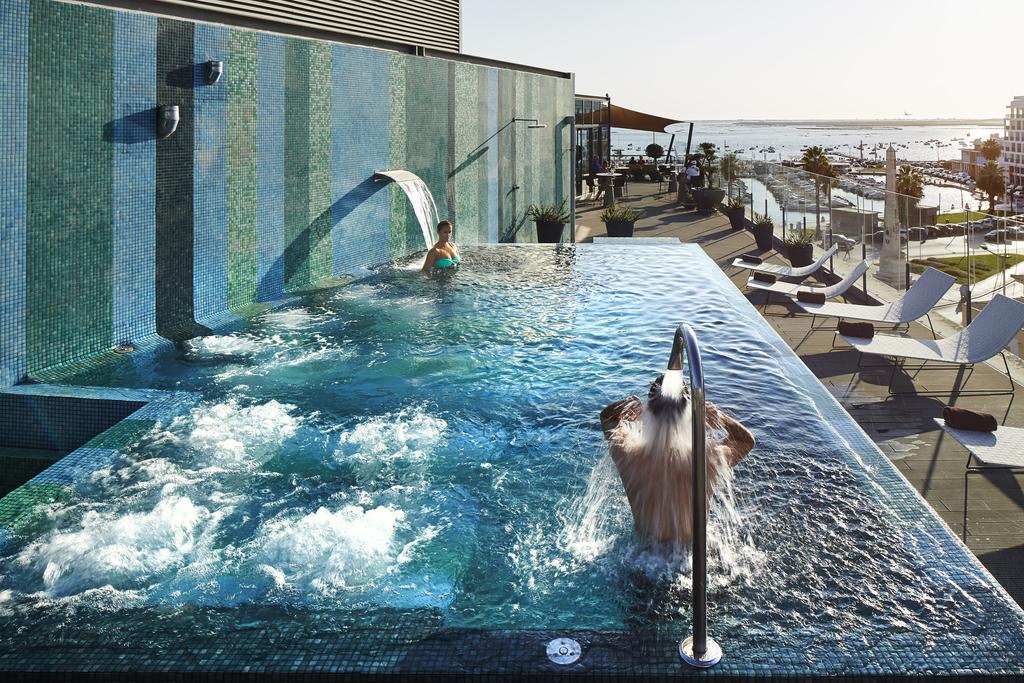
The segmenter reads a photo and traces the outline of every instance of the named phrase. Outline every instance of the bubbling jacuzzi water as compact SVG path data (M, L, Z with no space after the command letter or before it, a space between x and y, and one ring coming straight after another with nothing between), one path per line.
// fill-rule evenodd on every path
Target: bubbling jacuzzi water
M688 554L643 543L633 536L630 511L597 422L602 406L630 394L645 395L650 381L662 371L676 325L689 322L701 337L708 398L752 429L759 445L716 493L709 529L709 596L714 637L740 643L749 656L769 646L852 651L879 634L923 643L984 637L984 608L943 570L927 563L932 540L907 525L860 455L829 424L747 310L702 272L714 266L670 248L627 249L466 249L465 266L456 277L430 281L399 266L348 286L308 296L301 305L265 314L234 331L195 340L150 360L128 358L76 378L79 383L189 389L203 398L174 418L157 424L124 455L81 481L70 496L37 513L5 548L0 559L0 616L18 638L100 633L117 642L159 646L196 629L212 635L272 624L310 634L416 625L493 629L685 627L690 606Z

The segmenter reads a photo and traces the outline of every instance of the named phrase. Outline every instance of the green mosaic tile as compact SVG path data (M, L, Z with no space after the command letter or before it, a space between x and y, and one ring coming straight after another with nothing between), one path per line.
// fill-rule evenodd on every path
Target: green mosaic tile
M26 336L29 373L102 351L112 346L112 141L103 137L113 119L113 12L93 7L36 0L31 3L28 104L27 165Z
M331 188L332 154L331 110L332 92L331 64L332 57L330 44L323 42L311 42L309 57L310 74L309 83L309 181L308 186L309 200L308 215L310 219L309 277L312 284L331 276L332 264L332 252L331 231L333 225Z
M454 136L452 140L454 163L448 186L453 195L454 219L456 226L455 242L470 244L486 243L486 225L480 212L478 190L479 167L486 161L480 150L480 143L485 136L481 135L479 115L477 66L469 64L454 64ZM481 239L481 226L483 230L483 239Z
M285 118L284 167L285 287L288 292L307 287L311 284L308 254L310 246L309 186L310 142L309 132L310 102L310 45L308 41L296 38L285 38L284 72Z
M393 169L405 169L406 159L406 131L405 110L406 88L406 57L402 55L391 55L389 63L389 140L390 154L389 167ZM389 249L392 258L400 258L413 251L407 238L407 224L408 218L406 197L400 189L393 185L389 188L390 200Z
M479 243L487 243L489 234L489 217L490 199L488 189L488 149L496 143L493 139L487 140L495 131L494 126L488 115L489 108L488 95L488 75L491 69L479 68L476 72L476 115L478 129L483 146L480 151L482 155L476 166L476 188L478 216L477 221Z
M0 499L0 527L15 531L29 520L37 509L42 506L47 507L67 496L68 487L56 484L42 483L43 484L26 483Z
M448 61L430 58L407 59L405 112L406 116L406 147L407 151L406 168L423 179L433 195L441 218L446 217L448 202L447 182L449 171L449 90ZM408 244L415 245L423 242L419 226L412 214L412 208L406 202L408 215L406 232Z
M86 446L96 448L107 448L124 450L136 443L153 428L156 422L152 420L144 420L127 418L113 425L87 442Z
M228 130L228 303L232 311L239 313L255 302L257 293L256 244L256 201L257 89L257 33L232 29L229 33L229 61L231 68L226 75L228 91L228 118L231 123Z

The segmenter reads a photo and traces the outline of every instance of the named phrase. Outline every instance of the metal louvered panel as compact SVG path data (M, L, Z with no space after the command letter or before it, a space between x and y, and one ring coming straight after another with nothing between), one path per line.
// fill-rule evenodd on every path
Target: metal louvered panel
M298 27L323 32L340 34L458 53L461 49L460 14L460 0L141 0L130 3L136 9L194 17L193 11L216 15L225 23L233 23L232 17L285 27ZM88 0L96 3L123 7L127 4L121 0Z

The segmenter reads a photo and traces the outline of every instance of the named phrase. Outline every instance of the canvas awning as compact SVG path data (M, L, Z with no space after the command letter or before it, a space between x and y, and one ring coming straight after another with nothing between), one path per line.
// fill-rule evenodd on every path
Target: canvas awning
M610 105L611 127L665 133L667 126L685 123L678 119L667 118L641 112L613 104ZM577 114L577 125L591 124L608 125L609 107L602 107L591 112Z

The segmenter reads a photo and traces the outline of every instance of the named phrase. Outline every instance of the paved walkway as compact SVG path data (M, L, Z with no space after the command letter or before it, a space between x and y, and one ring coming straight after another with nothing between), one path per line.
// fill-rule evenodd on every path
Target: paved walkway
M833 335L826 331L810 332L808 317L796 315L796 306L777 303L774 297L765 317L911 483L1020 604L1024 603L1024 478L996 472L972 475L965 490L964 467L968 453L933 422L947 403L994 414L1001 424L1024 428L1024 389L1019 385L1015 396L966 396L961 391L1005 386L1008 379L989 366L978 366L965 389L957 370L924 371L915 377L897 374L896 389L917 393L895 398L888 396L889 367L858 371L856 351L832 348ZM707 216L681 210L669 194L658 195L658 186L651 183L631 183L631 195L622 203L642 209L645 215L636 225L636 237L675 237L685 242L699 243L742 290L748 273L731 267L733 257L756 249L751 232L731 230L727 219L719 213ZM577 241L584 242L605 234L598 203L577 203ZM910 329L914 337L931 338L927 327L915 324ZM760 309L765 295L751 292L747 298ZM765 253L773 261L786 262L774 252ZM935 392L939 396L922 396L926 392Z

